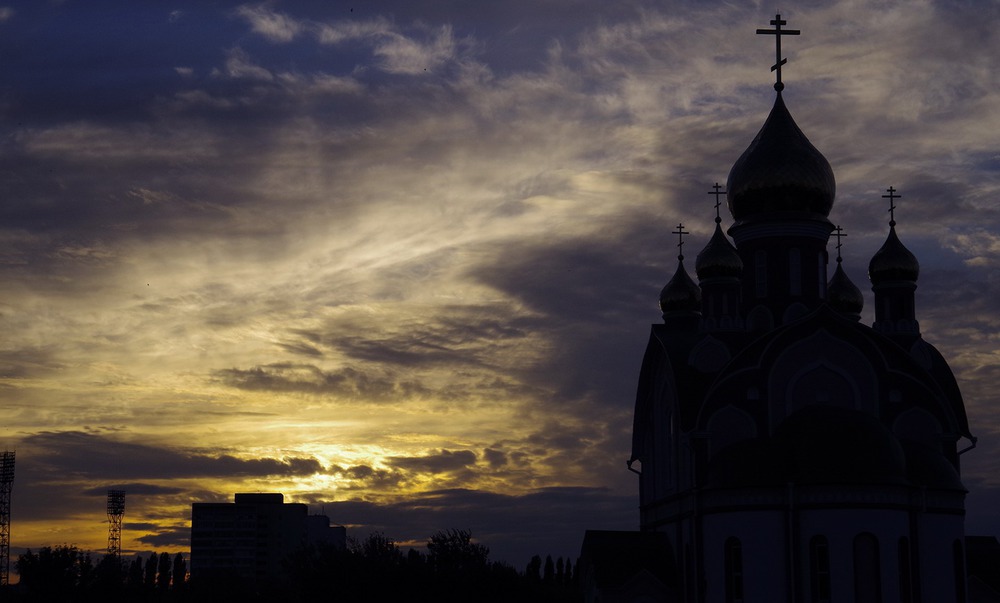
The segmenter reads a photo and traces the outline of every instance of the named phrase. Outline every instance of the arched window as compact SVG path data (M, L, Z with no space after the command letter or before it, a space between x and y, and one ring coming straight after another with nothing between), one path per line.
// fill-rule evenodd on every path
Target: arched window
M965 558L962 542L956 539L953 543L953 550L954 572L956 599L957 603L966 603L966 581Z
M802 272L801 265L801 258L799 248L791 248L789 251L789 294L793 296L797 296L801 295Z
M856 536L853 545L854 586L855 590L855 603L882 603L881 588L881 573L878 540L873 534L865 532Z
M744 603L742 549L739 538L731 537L726 540L724 547L725 585L726 603Z
M817 270L818 278L818 295L821 299L825 299L827 295L827 282L826 273L827 257L825 251L818 254L818 266Z
M912 569L909 539L906 536L899 539L898 550L899 580L900 603L912 603L913 599L912 576Z
M810 571L811 599L812 603L830 603L831 599L830 561L828 540L823 536L814 536L810 541Z
M762 298L767 296L767 253L763 250L757 250L755 256L756 297Z

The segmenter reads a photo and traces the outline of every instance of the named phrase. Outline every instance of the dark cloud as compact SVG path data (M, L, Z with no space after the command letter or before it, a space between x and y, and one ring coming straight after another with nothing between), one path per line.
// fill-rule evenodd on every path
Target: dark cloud
M124 490L127 494L138 495L153 495L166 496L180 494L187 491L182 488L137 482L128 482L130 483L109 484L105 486L87 489L81 492L85 495L94 495L105 496L109 490L113 489L120 490Z
M388 457L387 462L393 466L412 471L435 473L444 473L464 468L474 464L478 458L474 451L466 450L451 451L447 450L442 450L436 453L417 457Z
M498 468L507 465L508 461L507 454L501 450L498 450L490 448L485 448L483 454L483 456L491 468Z
M121 480L136 479L152 480L191 477L230 477L306 476L324 472L323 466L315 458L253 459L240 459L227 454L212 455L186 452L171 448L117 441L93 434L78 432L43 432L23 438L18 445L23 462L19 462L18 472L36 480L98 480L121 484Z
M55 360L54 349L36 348L32 349L0 350L0 378L13 379L22 379L39 377L60 369L63 365Z
M148 532L140 536L136 537L137 541L143 544L148 545L155 550L159 550L164 547L184 549L190 546L190 527L187 526L169 529L156 529ZM122 555L126 554L125 550Z
M348 401L387 402L427 395L427 389L416 381L393 377L391 372L382 370L370 373L352 368L345 368L338 371L324 371L314 365L283 363L247 369L223 369L215 372L215 377L227 385L241 389L265 391L300 392L321 395L332 395L339 396Z

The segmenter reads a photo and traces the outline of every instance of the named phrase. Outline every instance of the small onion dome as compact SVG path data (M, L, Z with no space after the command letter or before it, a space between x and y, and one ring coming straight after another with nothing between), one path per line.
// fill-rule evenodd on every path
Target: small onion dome
M861 291L849 278L843 270L839 260L836 269L827 287L827 300L831 307L842 313L854 316L859 316L863 307L863 296Z
M873 284L877 284L894 281L909 281L914 282L918 279L919 271L919 263L913 253L908 250L900 241L895 231L894 225L890 225L890 231L886 241L870 260L869 267L869 278Z
M696 273L700 281L715 277L741 277L743 270L743 263L737 251L722 231L721 225L717 221L715 232L707 245L697 256L695 264Z
M683 259L678 262L677 271L660 293L659 306L665 317L668 313L683 312L698 312L701 308L701 291L698 285L693 281L684 268Z
M834 176L828 161L809 141L792 119L779 93L770 114L759 132L746 150L733 166L728 177L727 190L728 207L734 219L738 221L760 214L772 212L803 212L827 216L832 208L836 187Z

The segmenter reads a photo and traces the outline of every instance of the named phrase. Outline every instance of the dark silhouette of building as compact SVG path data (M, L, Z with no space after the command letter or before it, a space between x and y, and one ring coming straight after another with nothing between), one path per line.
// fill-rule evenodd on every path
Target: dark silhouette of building
M193 582L206 579L235 577L260 583L276 580L283 575L283 562L292 553L308 544L324 544L340 548L346 547L346 529L341 526L331 526L327 516L309 516L307 505L300 503L285 503L281 493L237 493L234 503L192 503L190 574Z
M684 226L676 229L681 252L675 274L659 295L664 323L653 325L638 381L630 468L640 475L640 530L664 535L669 553L661 556L671 567L661 585L669 601L708 603L888 602L965 603L967 595L963 484L960 479L959 454L975 446L955 377L941 354L922 337L914 303L920 264L896 234L896 189L887 190L890 220L886 242L871 259L868 270L874 294L875 320L870 327L859 322L864 299L841 265L840 246L843 231L830 220L836 189L832 167L796 125L782 98L780 42L784 23L778 14L772 23L777 44L775 102L762 128L731 169L725 193L716 184L716 222L714 234L695 260L696 283L684 267ZM718 208L724 193L734 222L724 233ZM828 276L830 233L837 233L836 269Z

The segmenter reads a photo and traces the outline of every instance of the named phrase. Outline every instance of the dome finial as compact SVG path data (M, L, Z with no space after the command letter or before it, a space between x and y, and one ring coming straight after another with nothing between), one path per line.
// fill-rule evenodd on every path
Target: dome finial
M775 64L771 67L771 71L776 73L776 82L774 85L775 90L780 94L784 87L784 85L781 80L781 66L787 63L787 59L781 57L781 35L800 35L800 30L784 30L780 27L787 24L786 20L782 20L779 12L774 19L769 22L776 27L773 30L763 29L756 29L756 34L767 34L774 35L776 40L776 55Z
M890 216L890 231L885 243L870 260L869 269L869 277L874 285L894 281L903 281L916 282L919 274L919 263L915 256L900 241L895 230L896 223L894 218L895 200L901 197L891 185L887 190L888 194L881 197L890 200L889 212Z
M683 243L684 245L683 236L691 233L684 231L682 222L677 225L677 230L671 233L678 235L678 261L684 261L683 250Z
M715 196L715 202L716 216L715 220L716 224L721 224L721 219L720 208L722 203L721 198L722 196L727 194L727 192L722 190L722 186L717 181L713 187L713 191L707 193Z
M837 252L837 256L836 260L838 264L842 263L842 257L841 253L842 243L841 239L847 236L840 225L837 225L834 230L834 235L837 240L836 248Z
M743 270L743 263L737 251L725 236L722 230L720 210L722 199L727 193L719 183L714 183L713 190L707 193L715 196L716 222L715 232L706 247L697 255L695 269L700 280L718 277L726 277L739 278Z
M672 233L678 235L678 265L675 274L661 291L659 301L659 305L665 321L670 317L683 315L692 316L700 314L701 302L701 291L697 284L693 281L686 271L683 262L684 258L683 251L683 236L690 233L683 228L683 223L678 223L677 230Z
M896 207L894 203L895 199L901 198L901 195L896 194L896 189L891 186L887 189L888 195L882 195L882 198L886 198L889 199L890 206L889 209L890 219L889 226L895 226L896 223L894 219L894 211Z
M847 236L839 224L834 228L834 235L837 240L837 266L833 276L827 286L827 301L834 309L856 321L860 320L860 315L864 302L863 296L860 290L849 278L843 270L841 250L842 246L842 238Z

